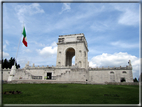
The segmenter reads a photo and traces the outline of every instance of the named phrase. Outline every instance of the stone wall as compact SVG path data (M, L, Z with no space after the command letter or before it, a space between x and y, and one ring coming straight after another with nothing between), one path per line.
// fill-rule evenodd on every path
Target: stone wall
M2 75L3 79L1 80L6 81L7 81L10 74L11 69L3 69L2 71Z
M25 70L26 69L17 69L14 77L14 80L21 80L19 79L26 80L32 80L32 77L33 75Z
M121 78L125 78L126 82L133 82L132 71L133 70L90 70L89 73L89 81L92 81L98 83L113 82L121 82ZM122 72L126 71L125 72L125 73Z
M45 68L47 69L43 68L36 68L36 69L31 67L31 68L29 67L28 69L24 69L32 75L35 76L42 76L42 80L44 80L47 75L47 73L52 73L52 80L63 81L86 81L87 78L88 80L88 73L86 69L80 68L70 68L64 67L66 68L61 67L60 69L60 67L56 68L52 67L54 68L50 67L52 68ZM17 76L17 73L16 74Z
M121 78L125 78L126 82L133 82L132 69L132 68L128 66L124 67L119 67L107 68L101 67L103 68L89 68L89 70L87 70L84 68L80 68L76 66L66 67L68 66L59 66L53 67L55 66L48 67L50 66L43 67L45 66L39 67L39 66L37 67L26 65L25 68L21 69L16 69L16 72L14 78L16 80L33 80L33 76L42 77L41 80L48 80L45 78L47 75L47 73L52 73L52 77L51 80L60 81L87 81L89 82L98 84L98 83L102 84L108 82L120 82L121 80ZM7 80L9 76L10 72L10 69L4 69L3 72L3 80Z
M47 73L52 73L52 79L50 80L63 81L84 81L88 80L88 71L86 69L82 68L78 68L77 66L68 67L64 67L62 66L58 67L50 66L52 67L46 66L47 67L41 66L43 67L26 66L25 68L21 69L16 69L16 72L14 76L14 80L30 80L34 79L31 77L36 76L41 76L42 78L42 80L46 80L45 78L47 75ZM10 74L11 69L3 69L3 80L6 81L7 81Z

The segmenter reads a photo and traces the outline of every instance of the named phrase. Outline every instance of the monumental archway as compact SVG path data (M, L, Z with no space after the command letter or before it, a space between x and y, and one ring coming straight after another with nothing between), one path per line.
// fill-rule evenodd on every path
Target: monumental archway
M66 61L66 66L72 66L72 59L74 55L75 57L75 49L71 48L68 48L66 51L66 59L65 63Z
M87 42L85 38L84 34L80 33L81 34L75 34L65 35L61 35L59 36L57 46L58 44L57 51L57 56L56 65L57 67L72 66L72 63L74 63L73 60L75 60L75 65L81 68L88 68L88 49ZM72 57L76 56L75 57L75 58Z

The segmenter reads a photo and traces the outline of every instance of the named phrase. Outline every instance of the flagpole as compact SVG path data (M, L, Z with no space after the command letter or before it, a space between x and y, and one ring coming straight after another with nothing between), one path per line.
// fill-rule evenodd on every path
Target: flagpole
M21 39L22 33L21 34L19 41L18 47L15 60L14 65L16 64L16 61L19 49Z

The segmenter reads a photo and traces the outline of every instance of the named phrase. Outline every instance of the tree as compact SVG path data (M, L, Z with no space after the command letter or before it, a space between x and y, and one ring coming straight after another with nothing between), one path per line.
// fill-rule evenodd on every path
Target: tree
M138 82L137 78L136 78L132 80L135 82Z
M2 64L2 68L8 68L9 64L8 60L6 59L5 58Z
M16 59L11 57L9 61L9 69L11 69L11 68L14 64L15 60Z
M14 64L14 62L17 69L20 68L20 65L16 63L18 62L15 62L15 60L16 59L11 57L8 62L8 60L7 59L4 59L4 62L2 58L2 66L3 70L4 68L8 69L7 68L11 69Z
M18 63L18 66L16 61L15 65L17 69L21 67L20 66Z

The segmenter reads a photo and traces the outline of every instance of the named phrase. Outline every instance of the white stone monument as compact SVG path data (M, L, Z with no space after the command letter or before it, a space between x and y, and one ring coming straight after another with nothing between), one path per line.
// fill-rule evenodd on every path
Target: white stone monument
M14 78L16 71L16 66L14 64L11 69L10 74L8 78L8 81L10 81L14 80Z

